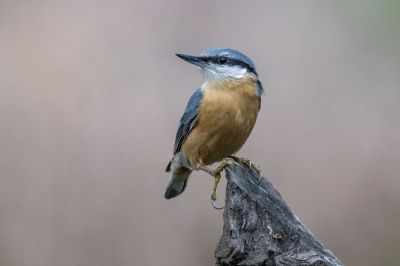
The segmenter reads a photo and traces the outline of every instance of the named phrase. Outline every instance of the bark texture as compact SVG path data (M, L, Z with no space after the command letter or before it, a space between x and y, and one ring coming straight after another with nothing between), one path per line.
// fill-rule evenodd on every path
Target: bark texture
M279 193L267 179L245 164L239 165L229 165L226 169L227 182L224 215L224 226L222 235L215 251L216 265L330 265L343 265L339 259L329 250L321 244L290 209Z

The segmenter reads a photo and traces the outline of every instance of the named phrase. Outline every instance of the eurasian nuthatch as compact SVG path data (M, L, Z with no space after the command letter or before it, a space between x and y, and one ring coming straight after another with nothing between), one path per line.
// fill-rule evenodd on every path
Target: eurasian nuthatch
M201 87L194 92L189 101L180 121L177 133L173 152L174 156L165 170L172 173L172 178L166 189L165 198L169 199L181 194L184 190L190 173L194 170L203 170L215 176L215 183L212 195L212 201L216 198L216 189L223 166L214 171L210 170L206 166L230 156L237 152L243 145L249 136L255 124L260 105L263 88L253 63L247 56L233 49L218 48L205 50L198 56L175 54L180 58L198 67L203 75L205 80Z

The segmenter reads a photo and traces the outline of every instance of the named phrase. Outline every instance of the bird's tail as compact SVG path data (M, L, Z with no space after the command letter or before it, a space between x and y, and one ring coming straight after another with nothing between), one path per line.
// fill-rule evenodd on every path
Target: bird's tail
M192 171L187 168L183 167L181 167L177 169L176 168L171 179L166 189L165 194L165 198L168 199L172 198L177 196L183 192L186 186L188 178Z

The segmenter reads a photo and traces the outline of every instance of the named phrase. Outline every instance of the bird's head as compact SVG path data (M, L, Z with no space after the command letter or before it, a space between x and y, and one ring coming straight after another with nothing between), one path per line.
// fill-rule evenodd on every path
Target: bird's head
M235 79L241 79L249 75L253 75L256 77L258 76L255 67L254 63L247 56L240 52L236 50L225 48L212 48L204 51L198 56L187 55L183 54L175 54L180 58L186 61L199 67L206 81L224 80Z

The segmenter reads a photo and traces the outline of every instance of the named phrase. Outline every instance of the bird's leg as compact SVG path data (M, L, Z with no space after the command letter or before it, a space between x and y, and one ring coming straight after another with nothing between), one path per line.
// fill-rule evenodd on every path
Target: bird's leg
M215 201L216 199L216 190L221 178L221 173L223 169L223 168L219 167L222 165L220 165L217 169L213 170L207 167L203 166L198 166L197 169L205 172L214 177L214 184L211 197L212 201Z
M217 187L220 181L221 177L221 172L217 172L216 174L215 172L214 179L215 177L214 181L214 185L212 190L211 199L212 201L216 201L217 197L216 195Z
M249 167L255 170L257 173L259 175L261 171L260 167L256 164L250 160L245 158L239 157L237 157L232 155L228 157L231 158L237 162L239 163L243 163L247 165Z
M225 168L227 166L236 163L232 158L225 158L218 167L214 170L212 170L204 166L198 166L197 169L200 170L204 171L209 174L213 176L215 181L214 184L212 191L211 200L214 201L217 199L216 193L217 187L220 181L221 177L221 173Z

